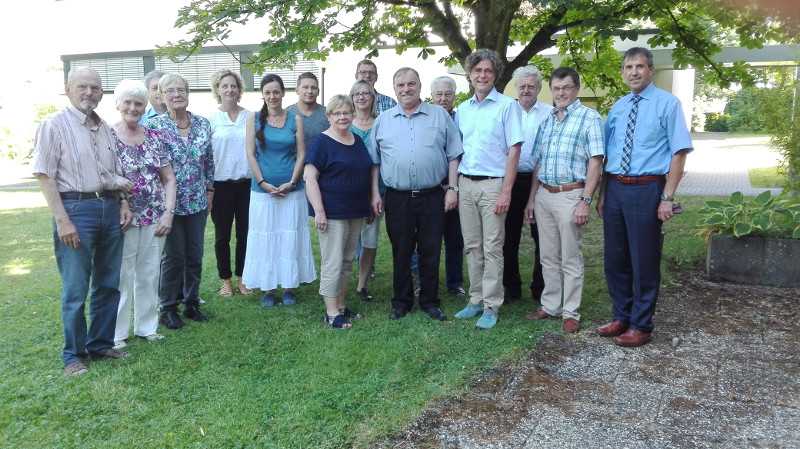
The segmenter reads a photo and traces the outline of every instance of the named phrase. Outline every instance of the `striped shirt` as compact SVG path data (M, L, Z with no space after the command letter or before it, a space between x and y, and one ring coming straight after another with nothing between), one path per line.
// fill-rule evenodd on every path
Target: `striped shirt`
M538 178L542 183L550 185L559 185L585 181L587 172L588 160L594 156L604 156L604 144L601 119L598 113L594 110L582 105L578 99L566 107L564 119L558 121L557 116L558 109L554 108L547 119L540 125L534 145L532 157L534 167L538 167Z
M119 186L126 181L122 176L122 172L115 149L115 143L110 127L93 111L94 125L89 121L87 116L72 105L41 122L36 134L34 148L33 174L43 174L56 181L58 192L100 192L104 190L118 190Z

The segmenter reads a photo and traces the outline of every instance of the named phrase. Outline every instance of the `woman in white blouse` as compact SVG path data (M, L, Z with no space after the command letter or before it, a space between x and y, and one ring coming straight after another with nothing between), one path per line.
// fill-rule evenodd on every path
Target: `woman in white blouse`
M216 72L212 77L211 87L213 96L221 106L209 117L212 129L212 146L215 164L213 205L211 215L215 228L215 252L219 277L222 281L218 294L226 298L234 295L230 257L230 242L233 225L235 221L236 238L234 270L238 280L237 287L240 294L249 294L250 290L245 287L241 279L244 266L248 226L248 217L250 194L250 172L245 151L245 126L250 113L239 105L243 89L243 83L239 74L230 70L224 69Z

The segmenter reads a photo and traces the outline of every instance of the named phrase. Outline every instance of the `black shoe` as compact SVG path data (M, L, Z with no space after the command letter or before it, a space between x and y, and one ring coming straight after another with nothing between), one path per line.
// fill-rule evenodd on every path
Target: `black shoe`
M184 313L184 317L191 320L201 322L208 321L208 317L201 312L198 307L194 306L186 306Z
M369 295L368 291L366 288L359 290L357 290L357 294L363 302L369 302L373 300L373 296Z
M466 291L463 286L458 286L454 288L449 288L448 291L449 294L461 297L466 297Z
M168 310L162 312L160 316L159 322L166 327L173 330L179 329L184 326L184 323L178 314L176 310Z
M127 358L130 353L111 348L107 348L101 350L89 353L90 360L113 359L118 359Z
M505 302L509 303L517 301L521 299L521 291L519 290L515 290L506 288L504 301Z
M396 309L393 308L390 315L390 319L393 320L398 320L406 316L408 312L408 311L404 310Z
M424 311L431 319L441 321L446 321L447 319L446 315L445 315L439 307L431 307L424 310Z

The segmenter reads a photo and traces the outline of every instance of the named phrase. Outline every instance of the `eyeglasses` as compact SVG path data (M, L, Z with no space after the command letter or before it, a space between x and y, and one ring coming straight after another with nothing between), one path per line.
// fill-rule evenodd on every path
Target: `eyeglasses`
M434 92L433 91L432 96L437 97L452 98L456 95L452 92Z
M357 92L352 95L354 97L370 97L372 96L371 92Z
M167 95L177 95L175 94L181 95L185 95L188 91L184 88L169 88L164 91Z
M353 111L336 111L329 114L332 116L337 118L344 117L349 117L353 115Z
M552 87L551 86L551 91L555 93L564 92L568 92L576 89L578 87L574 85L566 85L568 86Z
M365 76L368 75L373 76L377 76L377 71L365 70L360 70L356 73L359 75Z

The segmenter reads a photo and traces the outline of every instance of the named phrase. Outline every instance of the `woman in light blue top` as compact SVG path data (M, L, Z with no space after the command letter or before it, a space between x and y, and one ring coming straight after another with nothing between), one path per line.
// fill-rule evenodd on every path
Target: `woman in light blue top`
M376 102L376 91L368 82L361 80L355 82L351 88L350 95L356 110L349 130L366 142L378 114ZM362 229L359 244L359 271L357 289L357 293L363 301L369 301L373 298L367 291L367 283L373 270L377 251L380 223L380 215L370 220ZM381 182L381 195L385 189Z
M280 286L284 289L282 300L284 305L294 304L296 300L293 290L301 283L312 283L316 277L307 220L308 209L301 179L305 157L302 119L290 111L283 109L282 102L285 91L283 81L278 75L268 74L263 77L260 84L264 104L259 113L248 120L246 138L247 155L252 174L248 237L243 277L244 283L248 288L260 288L264 293L262 304L265 308L276 304L275 289Z

